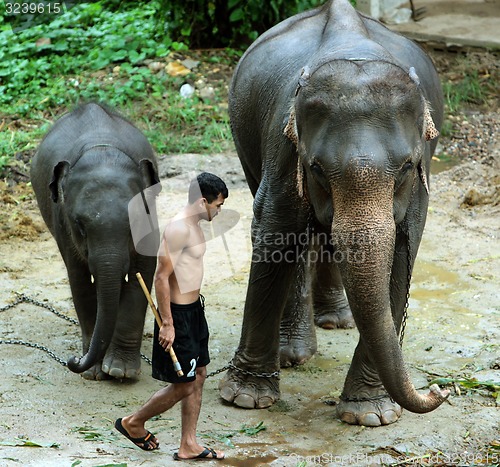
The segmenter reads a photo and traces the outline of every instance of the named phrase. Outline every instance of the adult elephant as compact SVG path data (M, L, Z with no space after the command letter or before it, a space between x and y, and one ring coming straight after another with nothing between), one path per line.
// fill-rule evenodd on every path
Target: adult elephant
M443 105L440 83L432 62L417 45L372 19L355 11L347 0L331 0L322 7L289 18L262 35L245 53L235 71L230 90L229 110L235 145L254 199L254 216L252 228L253 252L241 337L232 366L219 385L222 398L244 408L268 407L280 397L277 373L280 365L302 363L317 350L312 310L317 309L316 319L325 327L345 327L351 325L349 306L360 335L336 413L347 423L375 426L397 421L403 408L420 413L431 411L442 403L448 394L434 385L428 395L420 395L413 386L403 360L399 336L402 325L411 272L424 227L428 202L428 183L430 162L441 122Z
M72 295L82 332L83 358L72 357L68 362L69 369L87 379L124 378L136 378L140 372L140 352L147 302L135 274L140 271L147 285L151 287L156 265L156 256L139 254L133 240L129 218L129 203L135 195L143 196L143 208L148 212L152 227L143 240L153 252L158 248L159 238L155 207L155 187L160 187L155 155L145 136L132 124L113 111L96 102L81 106L59 119L44 138L31 164L31 179L41 213L58 246L67 269Z

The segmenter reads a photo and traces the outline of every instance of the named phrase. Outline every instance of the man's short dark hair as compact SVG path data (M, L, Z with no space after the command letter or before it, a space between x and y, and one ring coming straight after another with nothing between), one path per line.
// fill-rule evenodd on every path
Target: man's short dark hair
M206 199L208 203L211 203L218 198L220 193L224 199L228 197L228 190L226 185L222 179L211 173L203 172L191 181L189 189L189 196L188 200L190 204L194 203L199 197L201 191L201 196Z

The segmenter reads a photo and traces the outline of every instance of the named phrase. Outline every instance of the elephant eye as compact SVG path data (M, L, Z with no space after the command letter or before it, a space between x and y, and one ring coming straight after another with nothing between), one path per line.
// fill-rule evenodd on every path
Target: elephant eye
M330 187L328 183L326 175L323 169L318 163L314 162L310 165L310 169L313 175L317 182L321 185L324 190L328 192L330 191Z
M317 176L321 178L324 178L325 176L324 172L322 168L318 163L314 162L310 165L310 167L311 171Z
M403 165L401 169L403 173L405 173L409 171L414 168L414 166L413 162L409 161L406 161Z
M87 237L86 236L86 232L83 223L78 219L75 220L75 225L78 231L83 238Z

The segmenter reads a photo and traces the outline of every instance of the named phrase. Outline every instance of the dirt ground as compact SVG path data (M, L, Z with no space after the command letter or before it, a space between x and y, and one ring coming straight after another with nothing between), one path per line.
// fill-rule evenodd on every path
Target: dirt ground
M271 409L249 411L229 406L220 400L217 388L220 375L211 376L206 383L199 432L204 443L225 449L228 459L222 464L234 466L363 465L386 463L396 465L482 465L499 463L500 425L499 408L488 389L453 388L449 401L433 413L418 415L405 411L398 423L377 429L346 425L335 418L335 407L357 338L356 330L318 330L318 353L304 366L281 371L282 399ZM500 267L499 247L500 207L493 194L499 180L499 157L465 163L433 177L430 210L424 238L415 269L404 350L415 385L423 391L432 377L474 378L480 381L500 381L498 283ZM134 410L162 385L151 378L149 364L144 362L142 376L138 382L84 381L41 350L19 345L0 344L2 371L0 386L0 466L33 466L172 465L172 454L178 446L180 420L177 408L148 425L161 441L161 450L150 454L135 448L113 429L113 420ZM210 372L222 368L230 360L238 343L249 265L250 242L248 237L252 199L244 183L237 157L229 154L214 156L186 155L161 159L163 192L173 206L184 203L185 181L193 171L209 169L225 178L231 191L225 209L239 215L238 224L223 235L209 241L206 262L207 273L203 291L207 298L207 314L212 334ZM74 318L66 272L53 240L44 228L29 190L22 204L25 232L0 242L0 281L2 289L1 307L10 304L20 292ZM1 339L26 341L46 346L64 360L79 352L80 328L35 304L22 303L0 312ZM150 356L153 316L148 311L143 353ZM471 187L477 189L475 207L460 207ZM3 208L19 209L4 191Z
M250 411L227 405L220 399L217 387L222 374L211 376L206 383L198 433L203 443L226 451L227 458L224 462L208 461L209 465L249 466L372 465L426 465L449 466L500 465L500 359L499 345L500 327L499 290L500 266L500 168L498 135L498 112L485 115L486 132L470 131L478 113L449 118L459 137L443 141L445 153L455 156L451 169L446 161L433 161L429 217L413 275L404 353L415 386L425 392L430 381L438 377L465 381L461 384L447 384L452 393L448 402L430 414L418 415L405 411L398 423L374 429L344 424L335 418L335 408L358 336L356 330L317 330L318 353L303 366L281 371L281 400L270 409ZM112 428L114 420L137 409L162 384L151 377L149 363L144 360L142 377L136 382L90 382L71 372L43 349L0 342L0 466L148 466L173 465L172 454L177 450L180 434L180 414L178 408L150 422L148 428L158 436L162 449L148 454L136 448ZM21 341L46 347L63 361L80 352L80 327L53 313L52 309L75 319L66 272L55 243L42 222L29 185L0 180L0 341ZM195 172L206 169L223 177L231 190L224 209L237 224L207 243L206 278L203 286L211 335L211 373L226 366L238 345L250 260L249 228L252 217L252 200L235 154L163 156L160 161L163 190L159 222L165 222L167 211L184 205L186 182ZM151 355L153 315L148 311L142 351L146 357ZM24 302L12 307L19 292L45 305Z

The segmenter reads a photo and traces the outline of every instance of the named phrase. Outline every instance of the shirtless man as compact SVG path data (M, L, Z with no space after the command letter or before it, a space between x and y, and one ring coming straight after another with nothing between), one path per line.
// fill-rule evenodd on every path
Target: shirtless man
M204 313L204 298L199 294L203 277L203 258L206 248L204 236L199 224L201 220L211 221L220 211L228 192L225 183L217 176L204 172L196 177L190 184L188 204L169 222L162 237L155 280L156 297L162 321L161 328L155 322L155 337L153 344L152 372L154 378L172 383L158 391L134 414L116 420L115 428L143 450L158 450L159 443L155 436L145 429L145 423L150 419L167 411L180 401L182 426L180 448L174 455L174 460L201 459L224 459L224 453L200 445L196 438L196 428L201 407L202 391L207 372L205 367L209 362L208 342L209 332ZM184 373L182 377L178 376L168 353L172 345Z

